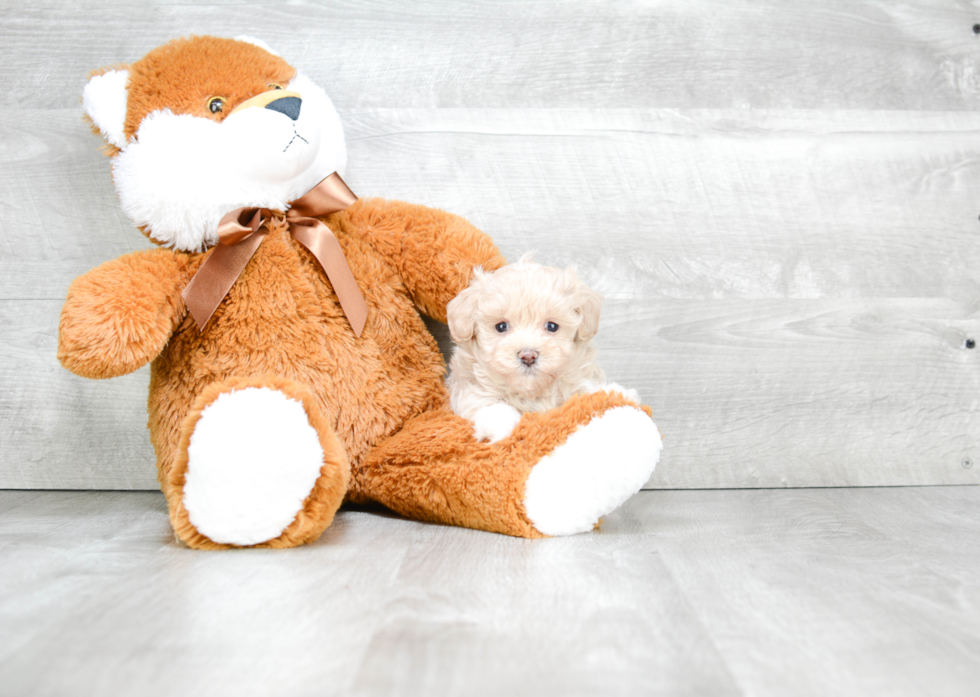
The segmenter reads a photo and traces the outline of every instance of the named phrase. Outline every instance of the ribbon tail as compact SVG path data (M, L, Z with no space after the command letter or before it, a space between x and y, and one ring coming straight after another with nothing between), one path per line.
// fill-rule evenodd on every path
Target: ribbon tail
M253 233L244 240L231 245L218 244L198 270L183 291L182 296L189 311L201 332L232 286L238 278L266 236L265 230Z
M338 240L326 225L315 219L290 220L293 237L307 248L317 259L331 283L338 298L342 309L356 336L360 338L368 316L368 307L354 277Z

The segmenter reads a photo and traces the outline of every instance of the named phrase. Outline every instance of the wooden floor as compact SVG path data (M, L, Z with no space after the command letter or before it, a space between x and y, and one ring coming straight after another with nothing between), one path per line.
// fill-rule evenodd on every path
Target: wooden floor
M977 695L980 673L980 486L918 488L672 491L642 491L591 535L532 541L410 522L375 511L346 510L317 544L290 551L195 552L174 542L160 493L0 491L0 695L25 695L538 695L862 695Z

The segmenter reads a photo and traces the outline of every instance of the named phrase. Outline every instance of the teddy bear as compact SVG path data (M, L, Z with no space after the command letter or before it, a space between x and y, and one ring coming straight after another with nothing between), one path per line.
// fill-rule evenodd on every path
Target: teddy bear
M149 362L148 428L157 459L158 477L176 536L191 548L292 547L318 539L344 502L381 505L407 518L531 538L587 532L646 483L659 458L662 440L648 410L617 391L602 390L573 398L553 411L525 415L509 437L492 444L475 439L472 424L449 411L444 359L421 314L445 323L447 303L468 285L475 267L493 271L506 263L491 239L459 216L421 205L355 196L342 179L347 157L341 120L326 92L259 39L189 36L165 43L130 65L93 72L81 101L90 126L104 138L121 207L154 246L102 264L71 282L60 319L58 357L64 367L83 377L103 379L130 373Z

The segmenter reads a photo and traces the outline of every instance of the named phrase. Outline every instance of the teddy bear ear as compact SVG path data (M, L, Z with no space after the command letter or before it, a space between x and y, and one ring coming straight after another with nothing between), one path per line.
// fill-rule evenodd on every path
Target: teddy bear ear
M274 50L262 40L246 35L240 35L235 37L235 41L240 41L252 44L265 50L269 53L280 58L280 54Z
M129 75L127 70L110 70L102 74L93 76L84 89L82 102L84 110L93 123L99 130L107 142L121 149L127 145L124 129L128 99L127 83Z

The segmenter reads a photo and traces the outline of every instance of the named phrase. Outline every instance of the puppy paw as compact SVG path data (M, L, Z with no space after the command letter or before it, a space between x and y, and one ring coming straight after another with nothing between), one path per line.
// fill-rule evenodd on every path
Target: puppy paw
M608 393L615 392L620 393L635 404L640 405L641 403L639 394L637 390L625 388L617 383L606 383L600 387L597 391L604 391Z
M492 444L507 437L521 420L522 414L515 408L503 403L500 403L481 408L476 414L473 420L476 440L487 440Z

